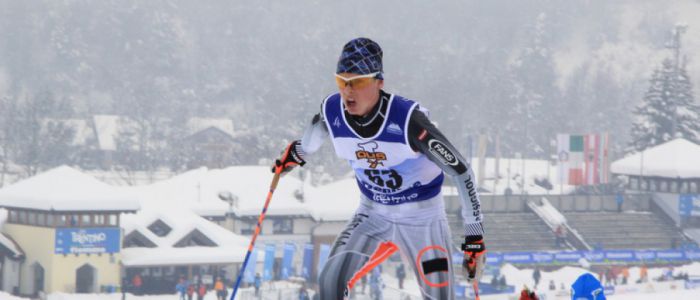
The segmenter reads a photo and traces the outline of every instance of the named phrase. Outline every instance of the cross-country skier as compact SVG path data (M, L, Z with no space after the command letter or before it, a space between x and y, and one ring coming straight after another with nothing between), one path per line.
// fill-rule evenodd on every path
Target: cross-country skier
M338 156L348 160L355 173L361 196L360 205L346 228L337 238L319 278L321 299L342 299L349 281L361 268L378 264L391 254L391 247L385 247L388 240L397 246L403 258L411 263L423 295L426 299L454 299L454 283L451 259L451 239L441 191L445 172L451 177L459 192L464 223L463 265L470 281L480 279L485 260L485 247L483 241L482 215L473 171L442 133L429 121L427 110L414 101L385 91L381 47L375 42L366 38L357 38L348 42L342 49L335 76L339 91L325 98L321 106L321 112L314 116L302 139L289 144L273 168L287 172L297 165L304 166L304 156L317 151L326 137L330 138Z

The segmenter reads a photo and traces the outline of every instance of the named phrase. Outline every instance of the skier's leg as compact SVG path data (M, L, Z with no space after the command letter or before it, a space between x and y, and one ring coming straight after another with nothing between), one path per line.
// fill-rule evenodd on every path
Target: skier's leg
M348 224L345 230L338 236L330 253L328 259L319 276L319 294L321 300L334 300L343 299L344 293L348 282L359 268L365 263L381 241L381 233L386 232L387 228L383 229L379 228L370 213L359 210Z
M454 299L454 289L455 283L451 255L452 241L447 221L443 214L430 220L418 221L408 224L397 224L397 231L399 247L402 252L411 263L424 299Z

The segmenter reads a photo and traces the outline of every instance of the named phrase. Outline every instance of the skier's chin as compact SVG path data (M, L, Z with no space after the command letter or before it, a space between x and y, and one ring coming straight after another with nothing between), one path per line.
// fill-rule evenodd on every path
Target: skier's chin
M352 101L346 101L345 104L345 108L349 115L357 115L358 113L358 106L356 102Z

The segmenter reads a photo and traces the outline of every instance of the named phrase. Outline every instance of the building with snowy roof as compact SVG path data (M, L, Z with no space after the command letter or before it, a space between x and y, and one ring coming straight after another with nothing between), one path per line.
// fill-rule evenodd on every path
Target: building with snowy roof
M167 206L156 209L147 206L135 214L123 214L121 226L124 233L121 264L124 268L123 273L126 278L132 279L138 274L144 285L140 293L151 294L170 293L181 277L196 283L200 281L211 286L218 275L230 278L238 273L238 267L244 259L249 241L247 237L238 236L184 208L176 206Z
M70 167L63 166L21 181L0 190L0 206L8 211L0 237L0 257L5 261L2 265L3 290L26 295L36 295L39 291L80 293L97 292L108 286L122 286L122 278L132 279L137 273L144 286L139 292L170 293L174 285L181 276L191 280L196 276L205 283L211 284L217 276L226 275L229 280L237 274L247 249L249 238L237 235L209 220L224 220L230 207L213 193L211 201L205 198L209 191L220 190L206 179L200 183L198 178L207 172L195 170L156 184L132 187L118 187L109 185Z
M121 234L119 219L121 212L133 212L139 209L139 202L117 189L69 167L64 166L48 171L6 187L0 190L0 207L7 209L7 218L1 232L23 252L24 259L17 270L10 277L19 278L15 286L2 286L7 291L28 295L35 295L40 291L95 292L102 286L119 284L120 267L118 263L121 258L120 248ZM7 272L8 265L3 265L3 272Z
M634 190L639 190L655 192L680 193L700 193L700 146L682 138L674 140L652 147L625 157L612 163L611 171L615 176L627 176L627 188Z

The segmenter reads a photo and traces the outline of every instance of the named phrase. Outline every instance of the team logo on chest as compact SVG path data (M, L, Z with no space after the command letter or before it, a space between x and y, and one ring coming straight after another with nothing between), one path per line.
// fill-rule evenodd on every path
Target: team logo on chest
M366 160L369 165L369 168L375 169L375 168L380 165L384 166L383 161L387 160L386 154L382 152L377 152L378 144L373 141L369 141L371 142L361 143L357 144L360 149L355 152L357 160L362 160L362 159Z

